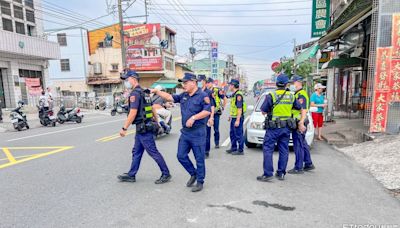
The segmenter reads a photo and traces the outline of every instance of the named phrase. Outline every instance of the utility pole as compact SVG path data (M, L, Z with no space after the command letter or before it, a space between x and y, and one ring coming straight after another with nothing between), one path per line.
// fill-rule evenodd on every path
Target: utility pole
M210 39L195 39L195 34L198 33L206 33L204 32L191 31L191 46L189 49L190 55L191 53L192 66L192 70L194 73L195 69L195 60L194 62L195 57L198 52L202 52L206 51L209 52L211 47L211 43ZM199 48L198 50L194 47L198 46ZM206 47L206 49L203 48Z
M146 17L145 24L149 23L148 22L148 0L145 0L144 4L145 2L145 19Z
M296 40L294 37L293 41L294 45L293 53L294 51L294 56L293 61L294 59L293 68L293 73L296 74L296 58L297 52L296 48L297 50L296 45Z
M122 0L118 0L118 9L119 17L120 35L120 40L122 59L122 63L123 69L124 71L127 66L126 63L126 50L124 40L124 30L123 25L124 27L123 17L122 4Z

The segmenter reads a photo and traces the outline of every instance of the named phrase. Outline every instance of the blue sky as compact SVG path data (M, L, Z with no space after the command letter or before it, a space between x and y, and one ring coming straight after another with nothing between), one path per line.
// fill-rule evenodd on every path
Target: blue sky
M295 37L298 43L310 42L311 20L311 0L206 0L150 0L149 22L158 22L168 26L177 31L177 46L179 55L187 54L190 43L190 31L200 31L204 29L207 33L204 37L209 37L219 42L220 58L226 59L226 53L235 55L235 60L247 73L250 82L268 78L271 74L270 64L283 56L292 56L293 41ZM108 14L107 5L115 4L117 0L44 0L44 7L50 7L49 3L69 9L88 17L84 19L95 18ZM145 15L143 0L136 0L126 12L127 16ZM194 22L201 24L289 24L291 25L267 26L218 26L196 25L174 25L178 24L194 24ZM110 24L118 21L117 14L112 14L96 21L100 23ZM45 22L45 29L56 28L62 26L55 23ZM218 6L209 6L213 4L230 4L248 4L252 5ZM189 15L183 13L183 9L177 7L178 2L183 4ZM135 18L128 21L135 22L143 22L144 18ZM51 16L45 14L43 18L55 21ZM95 28L97 24L90 24L88 29ZM208 6L194 6L197 4L205 4ZM196 36L201 37L201 33Z

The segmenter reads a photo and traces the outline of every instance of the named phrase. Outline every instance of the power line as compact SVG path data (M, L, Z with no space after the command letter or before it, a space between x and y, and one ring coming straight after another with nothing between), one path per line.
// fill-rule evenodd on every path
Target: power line
M192 16L197 17L202 17L221 18L227 18L225 17L234 18L270 18L279 17L277 18L284 17L292 17L307 16L311 16L310 12L305 14L295 14L277 15L205 15L197 14L193 15L192 13ZM164 15L179 16L179 14L178 14L166 14Z
M203 10L191 9L185 11L202 12L270 12L283 11L287 11L306 10L311 10L311 8L309 7L304 7L302 8L295 8L277 9L248 9L230 10ZM169 10L173 11L176 9L166 8L162 8L165 10Z
M232 3L214 4L182 4L185 6L196 6L200 7L218 6L243 6L262 5L266 5L281 4L294 3L311 2L310 0L291 0L293 1L289 1L271 2L267 2L249 3ZM168 4L159 4L162 5L170 5Z
M263 27L270 26L300 26L311 25L311 23L291 23L293 24L285 23L280 23L262 24L256 24L251 23L247 24L202 24L200 25L207 26L211 26L218 27L216 26L229 27L233 27L250 26L259 26ZM191 24L177 23L179 24L171 24L174 25L179 25L186 26L193 25Z

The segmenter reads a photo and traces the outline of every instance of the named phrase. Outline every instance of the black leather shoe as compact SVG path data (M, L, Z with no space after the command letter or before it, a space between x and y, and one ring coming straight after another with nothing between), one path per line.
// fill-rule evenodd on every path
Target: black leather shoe
M312 164L308 166L305 166L303 170L306 171L310 171L315 169L315 166Z
M221 147L218 145L216 145L215 148L218 149Z
M206 151L205 156L206 159L209 158L209 152L207 152Z
M290 174L302 174L305 172L303 170L299 170L294 168L290 170L287 172Z
M136 180L135 176L130 177L132 176L130 176L126 173L122 174L124 175L119 175L118 178L121 182L136 182Z
M285 176L286 175L282 173L280 174L276 173L275 175L277 179L282 181L286 178L284 178Z
M196 181L196 175L194 175L190 177L189 181L188 181L186 186L188 187L192 187L193 185Z
M237 151L235 150L230 149L225 151L229 154Z
M203 188L203 184L201 183L197 183L195 187L193 187L191 191L194 192L198 192L202 190Z
M268 182L272 180L274 178L272 176L268 176L262 175L263 176L258 176L257 179L258 181L263 182Z
M169 182L172 176L170 175L162 175L159 179L155 181L155 184L163 184Z
M231 155L244 155L243 150L242 152L238 151L234 151L236 152L232 152Z

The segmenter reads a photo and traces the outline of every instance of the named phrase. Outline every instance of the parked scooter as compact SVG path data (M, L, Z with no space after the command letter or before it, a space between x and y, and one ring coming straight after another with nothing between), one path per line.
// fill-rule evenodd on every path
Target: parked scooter
M127 114L129 111L129 106L121 103L119 102L115 104L113 109L111 111L111 116L115 116L117 113L120 114L125 114L123 113Z
M27 122L26 114L21 111L22 106L23 108L24 102L20 101L18 102L18 106L16 109L12 110L10 114L11 122L13 125L14 129L20 131L24 128L29 129L29 126Z
M104 100L97 98L96 97L95 104L95 110L105 110L107 105L106 106L106 102Z
M54 127L56 126L57 119L55 115L54 114L53 110L45 110L45 108L37 105L37 106L39 113L39 118L40 122L43 126L47 126L50 125Z
M72 122L81 123L83 118L84 117L80 111L80 109L76 107L71 109L66 109L64 105L61 105L59 112L57 114L57 121L61 124L65 123L66 122Z

